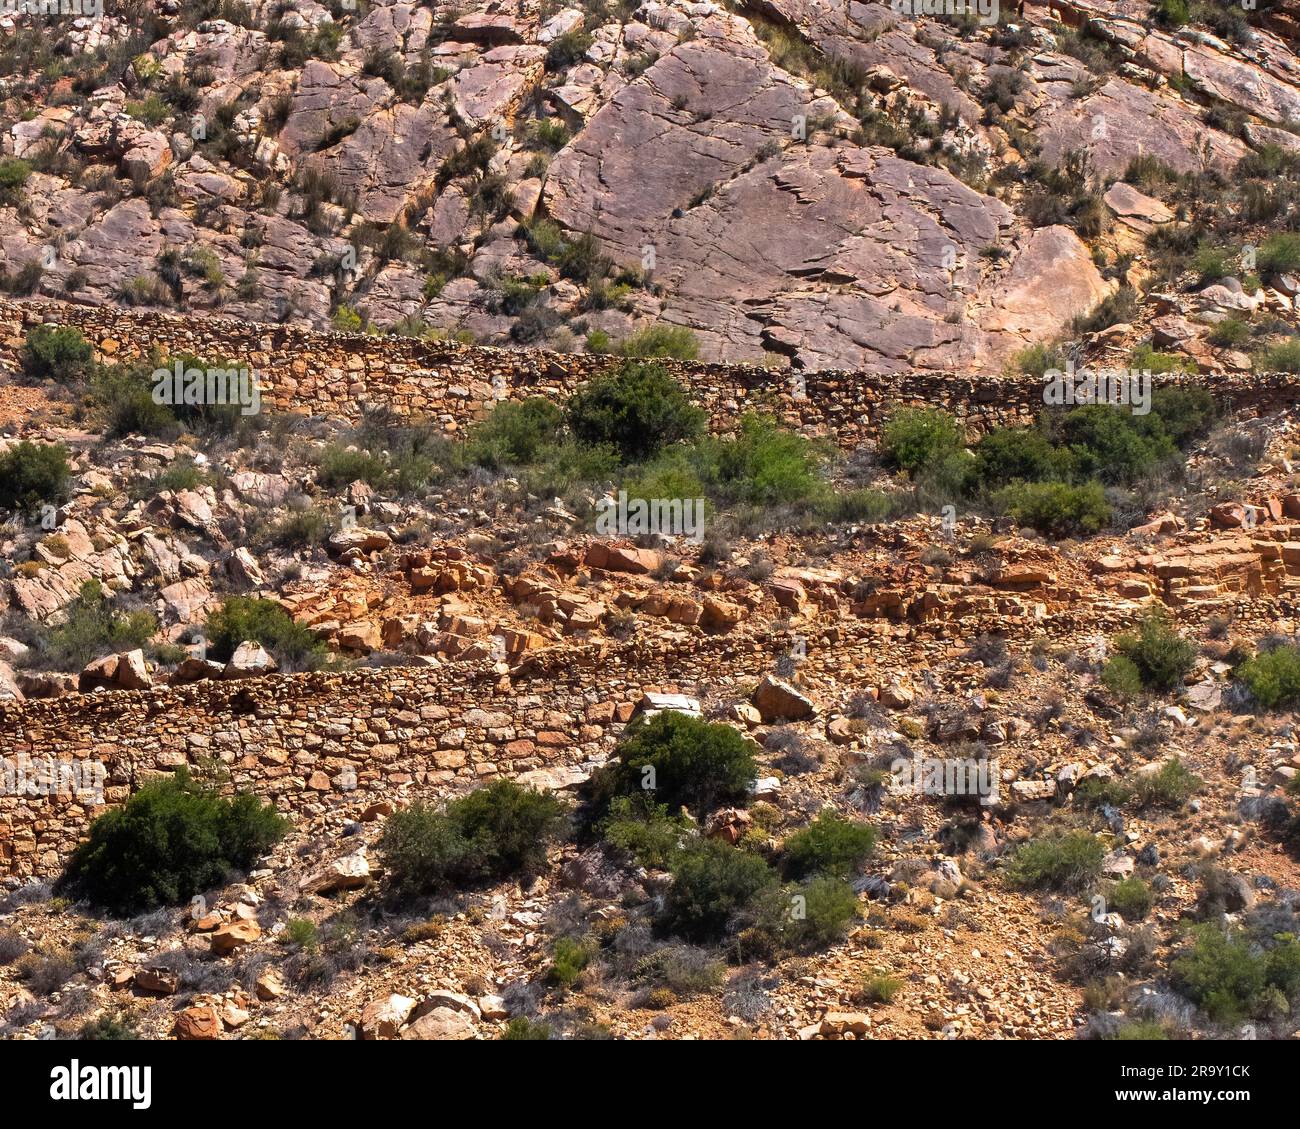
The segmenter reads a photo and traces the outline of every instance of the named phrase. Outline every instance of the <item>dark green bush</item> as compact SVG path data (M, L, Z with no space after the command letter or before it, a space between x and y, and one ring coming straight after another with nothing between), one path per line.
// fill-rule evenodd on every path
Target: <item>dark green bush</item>
M1112 513L1101 485L1094 482L1076 486L1055 482L1017 483L1004 488L992 496L993 505L1014 519L1018 525L1032 528L1046 535L1059 538L1096 533L1106 525Z
M647 792L637 795L617 796L612 799L607 816L598 826L598 832L609 846L631 857L639 866L666 868L673 853L678 849L686 831L686 821L670 815L667 805L655 804Z
M23 371L29 377L39 380L51 379L63 384L79 383L90 375L94 363L92 347L76 328L48 325L32 327L26 336L22 358Z
M1282 706L1291 706L1300 701L1300 647L1286 645L1263 651L1247 660L1237 668L1235 675L1247 688L1255 700L1269 710Z
M509 1020L501 1036L502 1041L549 1041L552 1035L552 1029L549 1024L539 1020L534 1020L524 1016L518 1016Z
M564 413L558 407L542 397L531 397L521 401L499 401L488 416L471 430L468 442L471 459L480 465L495 469L507 466L525 466L538 461L544 451L559 442L564 424Z
M590 946L570 937L559 937L554 941L552 964L548 973L548 978L551 982L566 988L572 987L578 982L592 955Z
M875 828L867 824L850 821L827 808L806 827L789 836L783 844L785 859L791 873L797 877L816 874L844 877L851 876L874 849L877 837Z
M1143 919L1148 915L1154 903L1154 897L1149 886L1139 878L1134 876L1115 883L1108 892L1107 899L1110 908L1122 915L1127 921L1135 921Z
M25 197L24 188L33 168L28 161L12 158L0 159L0 203L14 207L20 206Z
M334 489L343 488L358 480L363 481L375 488L382 488L389 478L389 467L385 460L364 450L335 443L322 448L317 457L318 469L317 479L322 485Z
M964 445L962 436L954 419L942 410L905 408L894 413L886 423L882 431L881 450L892 465L908 471L914 471L937 462L944 456L961 449Z
M1104 686L1114 694L1123 699L1129 699L1138 696L1143 690L1142 677L1137 665L1130 659L1122 655L1116 655L1108 659L1101 672L1101 680Z
M551 794L534 792L508 780L499 780L447 804L445 810L418 803L393 814L388 820L379 844L386 870L395 891L404 896L426 893L518 875L527 876L539 873L545 863L548 844L559 835L566 821L566 806Z
M85 1041L127 1041L136 1040L140 1037L131 1017L125 1013L114 1011L107 1011L83 1024L78 1034L79 1039Z
M1061 417L1055 428L1058 441L1068 447L1073 458L1077 474L1084 479L1097 479L1109 483L1130 483L1148 475L1160 462L1177 456L1177 448L1154 412L1146 416L1137 416L1111 405L1089 404L1071 410Z
M1100 875L1101 864L1106 852L1101 840L1086 831L1074 831L1055 834L1023 844L1016 852L1007 869L1007 879L1014 886L1030 889L1048 889L1066 892L1076 892L1090 887Z
M1152 614L1142 619L1136 634L1121 635L1114 642L1117 652L1135 665L1143 686L1148 689L1168 691L1179 685L1194 663L1196 656L1196 646L1181 636L1161 614Z
M70 472L67 447L56 444L38 444L27 441L21 441L9 447L0 457L0 509L36 514L45 504L57 504L67 497Z
M219 661L227 661L243 641L258 641L285 670L316 669L327 661L328 651L324 643L306 626L296 623L282 607L272 601L252 597L234 596L226 599L220 608L209 614L205 628L208 641L209 657Z
M1286 1011L1300 989L1300 944L1292 933L1279 933L1262 945L1241 928L1222 928L1218 923L1205 923L1191 927L1191 948L1175 960L1171 966L1176 985L1215 1022L1232 1023L1248 1017L1263 1018Z
M720 938L734 915L747 907L763 892L776 884L777 876L762 858L717 840L710 839L695 843L677 855L672 864L673 881L668 891L660 917L660 924L671 932L692 940L709 941Z
M692 404L683 389L661 365L628 361L614 373L604 375L588 383L570 398L567 409L570 428L576 437L586 444L614 448L628 461L645 459L673 443L694 438L703 432L707 415Z
M640 718L628 726L617 750L617 760L601 772L595 782L598 795L612 799L617 796L649 796L672 811L683 805L699 816L719 806L743 802L758 773L751 743L732 727L723 723L712 723L675 711L664 711L647 722Z
M197 781L182 767L171 777L150 781L131 796L123 807L112 809L93 821L87 839L75 849L60 883L72 893L118 914L135 914L166 905L176 905L204 891L226 884L233 872L246 871L287 832L287 824L272 807L245 793L229 799Z
M1069 479L1072 468L1068 453L1054 446L1044 433L1035 429L1013 428L998 428L984 435L974 449L975 462L973 472L974 481L983 489L995 489L1017 482L1038 482Z

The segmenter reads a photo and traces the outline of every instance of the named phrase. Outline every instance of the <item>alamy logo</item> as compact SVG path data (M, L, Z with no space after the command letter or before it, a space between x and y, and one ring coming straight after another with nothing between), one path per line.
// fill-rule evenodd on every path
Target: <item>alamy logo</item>
M156 404L199 406L239 406L242 416L259 414L261 398L259 380L245 367L216 368L200 369L196 367L186 368L178 359L171 369L159 368L153 372L153 399Z
M1043 375L1043 399L1045 404L1052 407L1098 404L1130 407L1131 414L1140 416L1150 413L1152 402L1152 373L1148 370L1126 369L1076 369L1073 361L1069 361L1064 372L1059 369L1047 369Z
M705 517L705 498L629 499L626 490L620 490L617 499L608 496L599 503L595 531L602 536L635 536L649 534L687 538L697 543L703 540Z
M106 770L102 762L90 760L60 761L50 756L30 758L25 754L20 754L15 758L0 758L0 794L11 796L43 796L92 794L97 804L103 804Z
M933 17L938 16L958 17L970 15L976 17L980 23L987 26L997 23L999 19L999 0L891 0L890 9L897 15L905 15L914 17L925 16Z
M104 13L103 0L0 0L0 16L32 15L45 17L54 16L70 16L74 18L102 19Z
M105 1066L81 1065L78 1059L73 1059L68 1066L58 1066L51 1069L50 1098L54 1100L130 1101L134 1109L148 1109L151 1105L151 1066Z
M907 792L928 796L978 796L981 805L989 806L999 802L1000 769L997 758L941 758L923 757L918 753L909 758L898 758L891 763L892 791Z

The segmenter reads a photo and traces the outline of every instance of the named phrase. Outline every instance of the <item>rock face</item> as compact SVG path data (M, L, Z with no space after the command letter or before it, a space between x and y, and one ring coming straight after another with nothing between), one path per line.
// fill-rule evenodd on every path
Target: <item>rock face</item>
M692 329L704 357L816 370L835 366L883 374L951 368L994 374L1025 345L1052 338L1111 289L1072 230L1039 227L993 175L1024 162L1012 143L1024 130L1049 166L1080 153L1095 175L1121 177L1135 158L1156 159L1180 171L1229 170L1251 147L1295 145L1284 126L1300 114L1300 69L1288 43L1293 14L1261 11L1248 45L1156 25L1139 6L1024 4L1014 37L990 30L964 35L947 19L897 18L887 5L770 0L728 11L716 5L644 5L625 20L582 11L484 5L441 18L405 2L290 18L338 44L300 58L260 8L242 25L175 18L144 55L153 62L106 76L86 105L37 105L8 131L13 154L27 158L51 141L95 173L74 183L55 170L30 174L28 214L0 208L0 266L11 275L42 262L37 292L86 302L222 312L247 322L328 324L341 301L382 327L427 325L508 345L573 344L593 329L619 340L656 321ZM613 268L593 276L559 255L555 238L594 237ZM193 83L201 123L152 95L181 72ZM1058 43L1059 18L1082 30L1107 61L1090 66ZM1129 198L1111 204L1134 231L1156 222ZM506 279L539 279L535 300L505 300ZM1240 128L1205 120L1205 104L1242 117ZM110 193L84 187L103 176L116 184ZM257 587L236 556L237 582ZM57 233L59 254L45 264L45 248Z

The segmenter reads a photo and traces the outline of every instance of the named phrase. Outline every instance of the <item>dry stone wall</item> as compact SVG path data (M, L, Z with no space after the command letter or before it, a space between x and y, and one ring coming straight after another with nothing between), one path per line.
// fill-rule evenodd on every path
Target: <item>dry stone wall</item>
M0 301L0 363L17 366L26 332L35 324L52 323L77 327L105 358L127 360L184 353L247 366L261 380L263 400L272 409L348 420L370 406L436 420L453 433L479 417L496 398L541 395L558 400L617 362L609 357L483 347L402 338L317 332L286 326L37 300ZM761 410L777 414L789 425L831 437L846 449L874 436L882 420L898 405L944 406L975 431L998 425L1026 425L1042 410L1042 383L1033 377L998 378L919 372L905 378L836 371L790 375L753 366L689 362L667 362L722 431L732 426L742 411ZM1285 375L1246 377L1220 374L1190 378L1209 387L1219 400L1240 409L1266 411L1294 404L1300 394L1300 377ZM1160 377L1171 382L1189 378Z
M0 766L12 771L18 761L91 762L105 766L104 804L120 803L141 781L158 772L219 760L235 787L251 789L295 816L311 818L339 805L392 799L403 790L436 797L500 774L538 781L607 753L645 689L699 693L720 677L759 677L790 641L725 636L544 652L508 677L467 667L399 668L269 678L0 704ZM185 353L248 365L261 376L265 397L275 408L349 419L369 405L432 417L454 432L473 420L498 394L562 397L612 363L610 359L348 335L34 300L0 302L0 365L16 366L28 328L45 322L75 326L109 359ZM836 372L807 374L798 391L788 377L744 365L671 364L720 429L746 408L763 408L849 447L870 436L896 404L943 405L975 428L1032 421L1042 403L1039 381L918 374L905 380ZM54 876L97 810L86 794L18 795L0 787L0 877ZM861 670L864 684L903 628L879 622L832 628L836 673ZM1202 378L1219 398L1247 411L1290 408L1300 387L1296 376L1234 377Z
M607 753L645 690L696 693L722 670L763 673L790 640L721 638L686 640L678 646L636 641L616 647L599 644L540 653L508 676L466 666L400 667L274 677L0 703L0 757L11 766L26 758L30 774L43 761L103 764L105 772L104 804L119 804L150 775L220 762L234 786L273 800L281 811L308 819L342 803L354 809L408 792L427 798L452 793L494 776L515 776L539 784L552 782L556 773ZM66 788L54 795L0 795L0 876L54 876L100 807Z

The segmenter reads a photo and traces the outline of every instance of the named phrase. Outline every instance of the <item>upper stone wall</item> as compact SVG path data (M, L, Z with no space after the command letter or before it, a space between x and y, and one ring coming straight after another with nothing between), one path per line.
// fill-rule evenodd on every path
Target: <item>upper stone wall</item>
M131 359L181 353L247 366L261 381L263 398L272 409L351 420L368 407L387 407L402 414L425 416L454 433L480 416L495 399L539 395L558 400L619 361L612 357L471 346L402 338L315 332L293 327L38 300L0 301L0 364L17 365L27 330L47 322L77 327L105 358ZM992 426L1030 424L1043 408L1042 383L1034 377L992 377L919 372L905 378L838 371L792 374L743 365L665 361L709 414L715 429L727 430L744 410L761 410L776 414L789 425L827 436L849 449L874 436L882 420L899 405L943 406L977 432ZM1300 378L1289 374L1247 377L1216 374L1196 377L1161 376L1161 382L1189 381L1207 386L1218 399L1239 409L1265 411L1292 406L1300 396Z

